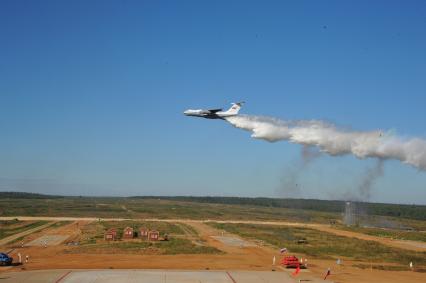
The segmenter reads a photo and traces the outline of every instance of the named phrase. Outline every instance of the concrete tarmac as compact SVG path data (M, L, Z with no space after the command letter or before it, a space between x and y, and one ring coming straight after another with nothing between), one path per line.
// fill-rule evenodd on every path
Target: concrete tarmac
M0 283L7 283L78 283L82 282L89 283L150 283L234 283L240 282L249 283L267 282L270 283L292 283L297 282L302 277L293 278L288 272L256 271L218 271L196 270L192 271L182 270L40 270L36 271L10 272L0 273ZM314 283L316 280L309 280L310 283ZM321 280L317 282L331 282Z

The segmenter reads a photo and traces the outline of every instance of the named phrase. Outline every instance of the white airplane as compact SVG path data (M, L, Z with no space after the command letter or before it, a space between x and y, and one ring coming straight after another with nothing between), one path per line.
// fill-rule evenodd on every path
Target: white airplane
M239 102L237 103L230 103L233 105L226 111L221 111L224 109L212 109L206 110L200 109L196 110L190 109L184 111L184 115L188 116L192 116L205 118L210 119L224 119L227 117L236 116L241 108L241 106L246 102Z

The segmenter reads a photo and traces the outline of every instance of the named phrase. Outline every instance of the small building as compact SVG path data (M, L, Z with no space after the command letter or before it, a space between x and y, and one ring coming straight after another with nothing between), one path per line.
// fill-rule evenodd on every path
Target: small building
M159 234L161 234L157 231L153 230L154 231L149 231L148 234L148 240L151 241L158 241L159 239Z
M117 230L114 228L112 228L110 229L105 232L104 239L108 241L115 241L117 238Z
M147 239L148 239L149 230L146 228L140 228L139 233L140 231L139 235L141 238L146 240Z
M134 236L134 232L132 227L126 227L125 229L124 227L123 234L123 239L132 239Z

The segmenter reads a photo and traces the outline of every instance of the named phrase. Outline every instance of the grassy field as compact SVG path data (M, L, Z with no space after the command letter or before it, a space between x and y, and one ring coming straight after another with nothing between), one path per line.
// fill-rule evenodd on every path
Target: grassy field
M217 254L222 252L215 248L199 244L202 242L197 240L197 244L183 236L188 234L193 238L196 234L192 227L181 223L176 224L167 222L145 221L96 221L82 227L82 233L80 246L69 250L70 253L115 253L148 254ZM108 242L104 240L104 232L110 228L116 228L120 239L122 237L123 229L128 226L138 229L141 227L159 231L161 237L168 233L170 241L147 242L137 238L130 240L121 240Z
M6 193L4 198L0 198L0 216L64 216L110 218L120 218L137 219L150 218L169 219L174 218L204 220L226 220L283 221L305 223L325 223L336 222L339 226L342 216L342 212L336 212L342 203L335 201L303 200L219 198L161 198L123 198L81 197L58 197L38 195L24 194L22 198L8 198ZM350 227L355 231L372 235L392 238L425 241L426 237L426 221L393 216L373 215L357 215L360 225L364 224L398 228L393 230L387 229ZM395 206L406 211L405 216L415 213L421 216L423 212L423 206ZM179 224L176 229L184 230L188 234L197 234L190 226L186 227ZM236 202L241 200L243 204L217 203L212 203L208 201ZM410 227L416 232L408 232L400 229ZM383 207L379 204L369 204L374 206L376 210ZM332 205L331 212L325 211L327 205ZM382 204L384 208L394 206ZM168 233L177 233L175 230Z
M407 231L391 229L369 228L359 227L336 226L343 230L351 231L380 237L396 239L405 240L409 240L426 242L426 232L412 231Z
M123 229L127 227L132 227L137 231L142 227L146 228L150 230L156 230L160 232L160 236L164 236L165 234L174 235L183 235L184 232L179 225L166 222L162 222L154 221L156 222L146 221L132 221L95 221L90 223L86 225L81 228L82 232L82 244L94 244L99 240L103 240L105 231L111 228L117 229L118 238L121 238L123 233Z
M226 220L230 219L241 220L277 220L299 222L322 223L337 222L341 220L345 202L337 201L287 199L208 197L72 197L37 195L38 194L0 192L0 216L64 216L110 218L153 218L168 219L173 218ZM356 207L364 213L359 215L360 224L371 224L380 228L382 224L389 224L393 227L409 227L419 231L426 231L426 206L367 203L356 203Z
M60 221L56 222L50 226L48 227L52 228L56 228L67 225L73 222L71 221Z
M341 213L345 209L346 201L338 200L302 199L286 198L273 198L257 197L253 198L243 197L200 196L143 196L106 198L98 197L77 197L53 195L46 195L33 193L19 192L0 192L0 199L14 200L31 199L35 200L40 199L48 200L61 199L66 200L73 199L88 200L113 199L117 205L121 201L138 200L167 200L177 202L204 204L215 204L238 205L264 207L271 207L283 209L312 210L316 212L322 212ZM370 215L383 216L387 218L396 218L413 219L422 221L426 221L426 205L413 205L359 202L351 202L354 204L356 213L362 215ZM126 206L121 208L127 210ZM0 207L0 215L1 213L1 205Z
M402 231L404 230L411 229L415 231L426 231L426 221L422 220L411 219L400 217L389 216L389 217L384 216L361 214L363 215L356 215L357 222L357 226L362 227L369 227L382 228Z
M8 221L0 221L0 239L25 231L29 229L35 228L45 224L49 222L45 221L25 221L12 220Z
M188 235L194 236L198 237L199 235L198 231L193 227L187 224L183 223L176 223L176 225L177 225Z
M265 225L231 224L209 223L213 227L227 231L241 236L247 238L261 240L278 248L287 247L291 252L302 253L310 257L327 259L348 258L356 260L378 262L408 263L412 261L420 265L426 265L426 252L416 252L388 247L377 242L360 240L359 239L343 237L307 228L269 226ZM306 240L307 244L298 244L297 241L302 239Z
M64 198L42 199L14 199L0 198L0 216L65 216L88 217L107 217L113 215L116 217L130 217L129 213L121 207L122 203L116 203L111 199L95 198Z
M127 254L162 254L166 255L181 254L220 254L222 252L216 248L202 245L197 245L186 239L178 238L172 238L168 241L148 242L139 240L107 242L98 242L100 243L82 245L78 247L68 250L67 253L90 253L101 254L105 253L110 254L120 254L118 253Z
M116 228L119 236L122 236L123 229L127 227L133 227L136 231L143 227L151 230L156 230L160 232L160 235L168 234L171 235L183 235L184 232L179 225L167 222L151 221L101 221L100 223L106 230L112 228Z
M158 218L162 219L173 218L196 219L211 219L224 220L229 219L252 220L278 220L300 222L328 223L332 219L338 220L342 217L339 213L315 211L311 210L245 205L218 204L200 203L169 200L126 198L89 198L68 197L64 198L40 199L10 199L4 198L0 199L0 216L64 216L87 217L112 218Z

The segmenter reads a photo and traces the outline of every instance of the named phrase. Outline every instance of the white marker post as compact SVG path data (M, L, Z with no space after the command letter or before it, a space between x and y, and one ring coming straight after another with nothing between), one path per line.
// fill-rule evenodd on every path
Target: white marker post
M339 257L336 262L336 263L340 270L341 264L341 260Z

